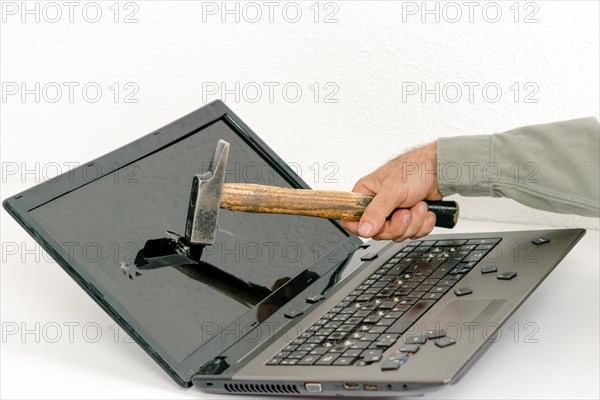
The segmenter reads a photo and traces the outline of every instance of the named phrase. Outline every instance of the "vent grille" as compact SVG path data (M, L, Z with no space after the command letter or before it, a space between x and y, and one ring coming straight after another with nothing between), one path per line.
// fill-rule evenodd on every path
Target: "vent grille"
M248 384L237 383L233 384L225 384L224 387L228 392L235 393L245 393L288 394L299 394L300 392L296 385L288 384Z

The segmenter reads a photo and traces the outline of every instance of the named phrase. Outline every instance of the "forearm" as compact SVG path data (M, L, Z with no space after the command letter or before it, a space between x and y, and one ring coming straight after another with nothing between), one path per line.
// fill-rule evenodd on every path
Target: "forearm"
M599 154L600 138L598 122L595 118L583 118L567 121L522 127L501 134L465 136L439 139L437 145L437 179L440 192L445 196L457 193L466 196L508 197L531 207L554 212L598 217L600 212L600 167Z

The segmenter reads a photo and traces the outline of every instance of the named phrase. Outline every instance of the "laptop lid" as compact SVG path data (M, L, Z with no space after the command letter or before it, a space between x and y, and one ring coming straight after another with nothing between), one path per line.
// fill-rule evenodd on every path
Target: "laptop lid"
M308 188L307 184L296 174L237 117L223 103L216 101L146 136L78 168L5 200L3 206L95 300L182 386L188 386L199 367L225 350L232 342L217 340L219 333L235 324L249 331L263 322L276 310L313 282L315 278L334 268L349 253L363 243L334 221L296 216L240 213L220 210L215 245L205 248L199 264L188 258L182 240L193 175L206 171L218 140L222 138L231 144L225 182L247 182L284 187Z

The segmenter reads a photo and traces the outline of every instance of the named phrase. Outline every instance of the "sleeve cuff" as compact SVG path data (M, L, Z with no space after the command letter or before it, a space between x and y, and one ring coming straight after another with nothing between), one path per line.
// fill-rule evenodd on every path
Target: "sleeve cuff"
M479 197L491 195L491 186L489 180L484 180L483 175L486 168L491 162L491 135L471 135L453 137L439 138L437 144L437 180L439 190L443 197L455 194L466 196L475 196Z

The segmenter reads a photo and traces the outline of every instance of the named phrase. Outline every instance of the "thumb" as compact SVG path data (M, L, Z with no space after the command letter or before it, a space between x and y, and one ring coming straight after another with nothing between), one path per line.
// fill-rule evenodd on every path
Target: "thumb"
M386 219L397 207L401 196L400 189L384 182L378 192L370 203L366 208L358 224L358 232L361 237L371 237L377 234L382 228L385 223Z

